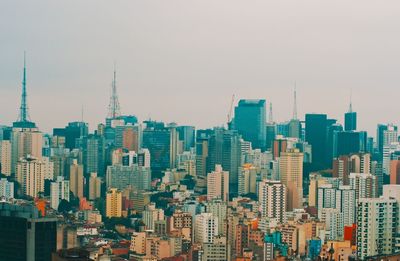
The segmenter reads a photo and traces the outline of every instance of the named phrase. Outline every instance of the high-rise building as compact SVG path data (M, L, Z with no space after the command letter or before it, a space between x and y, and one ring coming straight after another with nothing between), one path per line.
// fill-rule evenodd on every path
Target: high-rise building
M70 188L75 197L77 197L80 199L82 199L84 195L84 182L83 165L77 163L77 160L74 160L72 164L70 166Z
M286 186L287 190L287 210L290 211L297 208L302 208L303 192L303 154L297 149L290 149L285 152L281 153L281 156L279 162L280 175L282 183Z
M215 170L207 175L207 198L208 200L217 199L221 199L224 201L228 201L229 199L229 172L223 170L221 165L215 165Z
M214 238L213 243L204 243L202 244L203 252L202 259L198 261L224 261L230 259L227 257L230 257L226 237L225 237L218 236Z
M143 221L146 226L146 229L155 231L154 230L155 228L155 222L159 221L164 220L164 211L165 210L156 208L156 207L155 203L151 203L145 207L145 209L142 214L143 216Z
M10 176L12 173L12 152L11 148L12 148L10 140L1 140L0 143L0 173L5 174L3 175Z
M151 173L150 168L146 167L142 167L136 164L133 164L129 166L125 166L118 164L117 165L109 166L108 165L106 179L106 184L107 188L116 188L122 190L129 188L137 190L150 190L151 180Z
M153 177L161 177L164 170L175 167L176 161L178 138L175 126L165 127L163 123L151 122L146 122L146 127L143 131L143 148L147 148L150 152L151 158L151 168Z
M286 218L285 216L286 212L287 191L285 186L279 181L264 180L259 183L259 188L258 197L260 212L262 217L266 217L276 219L280 223L285 222Z
M359 132L349 131L345 131L343 132L335 132L334 137L334 148L333 157L337 157L354 153L358 153L361 151L360 144L361 144L360 139L360 134Z
M104 177L105 173L105 142L104 137L96 134L91 134L83 138L82 146L83 148L83 154L84 172L86 175L90 173L96 172L99 177Z
M88 196L89 200L94 200L101 197L101 193L102 179L96 175L98 174L94 172L95 173L91 173L89 179L89 191Z
M219 221L217 217L216 217L211 213L202 213L195 216L195 242L198 243L214 243L215 236L219 235L218 234L218 225Z
M276 134L277 133L276 128L276 124L271 122L270 122L266 124L266 150L271 150L273 141L275 140Z
M67 148L71 150L77 148L78 148L78 139L82 138L88 135L88 124L84 122L70 122L65 128L57 129L53 129L53 135L55 136L64 137L65 139L65 148Z
M110 218L113 217L121 217L122 215L122 192L115 188L110 188L112 189L109 189L106 195L106 217Z
M235 107L234 127L242 136L244 140L251 142L254 148L259 148L265 151L266 145L266 100L240 100L237 107Z
M50 188L50 197L51 207L56 210L57 210L61 201L64 200L69 201L70 199L70 186L69 181L65 180L64 179L63 177L59 176L56 181L51 183Z
M357 128L357 113L355 112L353 112L352 106L352 102L350 99L350 104L348 112L345 113L345 131L355 131Z
M390 184L400 184L400 160L398 159L394 160L391 160L390 163Z
M238 188L238 194L241 195L245 195L251 193L255 195L257 192L257 169L251 164L245 164L239 169Z
M178 138L183 144L183 151L190 151L192 147L193 149L195 146L195 127L193 126L178 126L177 128Z
M327 148L327 132L328 122L326 114L306 114L305 136L305 140L312 146L312 166L314 170L320 170L326 168L327 166L325 157Z
M126 149L130 151L134 151L138 152L140 148L141 130L140 126L138 125L123 125L119 126L115 126L115 147L118 148L122 148Z
M237 194L238 188L238 170L241 165L242 161L242 140L240 135L236 131L232 130L227 130L216 128L211 136L209 140L207 170L209 172L213 171L217 164L221 165L224 170L229 172L229 186L231 194Z
M377 198L369 198L367 199L359 199L357 206L357 255L359 259L364 260L368 257L385 255L394 253L395 247L395 239L398 223L398 205L395 199Z
M13 128L11 136L11 150L12 154L11 163L11 169L12 173L16 173L16 167L19 159L23 158L28 156L37 158L41 160L42 156L43 136L41 132L39 132L36 128L30 129Z
M2 246L0 249L0 260L25 261L51 261L52 259L51 254L56 251L57 241L57 218L40 217L39 212L35 206L31 205L17 205L6 203L0 203L0 241Z
M225 202L221 200L210 200L212 201L208 201L205 205L206 209L205 208L206 213L212 213L214 217L217 217L219 222L218 225L218 234L221 235L226 235L226 222L225 224L227 213L227 202Z
M1 178L0 181L0 198L4 198L7 200L14 198L14 182L10 182L5 178Z
M349 179L351 188L355 190L356 192L356 199L358 200L364 198L373 198L377 197L377 177L371 174L367 173L351 173Z
M17 168L16 181L20 184L19 193L20 195L24 195L32 197L37 197L39 193L44 192L44 180L47 179L53 180L53 166L52 162L46 161L44 159L40 160L33 158L22 158L18 161Z
M207 164L208 154L209 140L210 136L208 132L206 131L201 130L197 132L196 141L196 175L198 178L202 178L206 177L207 173Z

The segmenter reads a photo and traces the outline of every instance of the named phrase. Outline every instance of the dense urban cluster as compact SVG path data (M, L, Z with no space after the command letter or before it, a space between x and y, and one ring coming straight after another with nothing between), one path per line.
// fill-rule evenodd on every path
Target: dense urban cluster
M30 118L27 105L26 70L24 66L20 114L17 121L10 126L0 126L0 260L28 261L91 260L166 260L187 261L318 260L398 260L400 249L400 145L397 127L392 124L378 124L376 136L357 129L357 113L350 107L344 118L344 125L324 114L306 114L304 120L297 119L296 90L293 99L293 118L286 122L274 123L271 104L262 99L232 101L226 126L207 129L150 120L140 122L135 116L121 114L117 93L115 71L107 118L90 132L88 124L81 119L53 129L52 133L43 133Z

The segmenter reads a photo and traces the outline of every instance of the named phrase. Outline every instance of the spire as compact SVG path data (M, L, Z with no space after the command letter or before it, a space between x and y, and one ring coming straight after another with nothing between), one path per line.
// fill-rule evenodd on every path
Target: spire
M352 105L352 90L350 90L350 98L349 111L350 113L353 112Z
M120 107L117 93L116 82L116 67L114 62L114 71L112 85L112 89L109 106L108 118L110 118L114 119L120 116L121 115L120 111Z
M293 111L293 120L297 120L297 94L296 87L296 83L295 81L294 92L294 96Z
M21 102L19 115L18 122L30 122L30 119L28 111L27 101L26 82L26 52L24 52L24 63L23 72L22 89Z
M269 123L273 123L273 113L272 106L272 102L270 103L269 114L269 118L268 116Z

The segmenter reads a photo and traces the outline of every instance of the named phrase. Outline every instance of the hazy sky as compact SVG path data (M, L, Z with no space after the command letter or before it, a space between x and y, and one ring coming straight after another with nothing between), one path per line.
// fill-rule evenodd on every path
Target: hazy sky
M43 131L50 131L52 127L63 127L69 121L80 120L82 105L84 105L84 117L93 129L107 114L114 59L117 63L117 82L121 108L124 114L136 114L141 121L148 118L203 127L225 124L232 93L238 98L262 98L273 102L274 120L283 121L292 116L292 94L295 80L297 82L299 115L303 120L305 112L320 112L343 121L343 113L348 109L350 89L353 93L353 107L359 114L359 128L375 132L376 122L399 122L400 84L400 5L398 1L317 1L189 0L144 0L140 1L130 0L68 0L63 1L45 0L0 0L0 123L9 124L17 118L20 101L23 51L27 50L29 104L31 117Z

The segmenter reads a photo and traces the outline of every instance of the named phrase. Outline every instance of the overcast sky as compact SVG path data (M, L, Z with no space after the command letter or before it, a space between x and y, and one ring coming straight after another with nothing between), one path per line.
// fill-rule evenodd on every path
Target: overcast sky
M107 115L114 60L117 64L117 81L120 104L123 114L135 114L141 121L149 118L205 128L225 124L232 93L238 98L262 98L273 103L274 118L278 121L288 120L292 115L294 82L297 82L299 118L303 119L306 112L328 113L330 117L343 121L343 113L348 109L350 90L353 94L353 109L359 113L359 128L369 130L374 137L377 122L399 122L400 84L400 5L398 1L316 1L190 0L139 0L68 0L63 1L45 0L1 0L0 5L0 124L9 124L17 118L20 99L23 57L23 51L27 50L28 78L28 100L31 118L45 132L81 118L81 106L84 105L84 117L92 129Z

